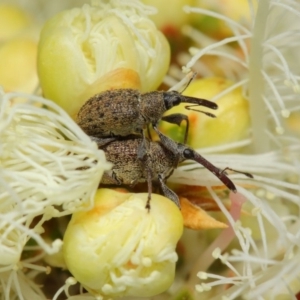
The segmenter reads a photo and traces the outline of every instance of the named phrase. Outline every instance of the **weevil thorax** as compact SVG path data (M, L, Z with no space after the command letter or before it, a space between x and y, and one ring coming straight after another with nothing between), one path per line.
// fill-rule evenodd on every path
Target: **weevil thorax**
M141 113L147 123L156 124L161 118L164 113L175 105L177 105L182 101L177 97L175 96L173 92L153 91L141 95ZM179 96L181 95L176 92Z

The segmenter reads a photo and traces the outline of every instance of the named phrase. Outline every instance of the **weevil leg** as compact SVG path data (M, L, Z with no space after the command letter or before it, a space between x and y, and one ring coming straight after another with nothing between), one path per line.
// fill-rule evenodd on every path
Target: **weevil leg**
M137 156L140 161L144 163L146 163L148 159L148 157L149 143L147 139L144 135L144 133L143 132L143 136L141 144L140 142L137 151Z
M154 129L158 135L163 145L175 154L179 153L178 152L178 143L177 143L159 131L157 127L155 126L153 126Z
M137 156L140 161L141 161L143 168L147 169L146 170L147 178L148 191L148 195L147 202L145 207L149 212L150 210L150 205L152 190L152 180L153 174L152 176L151 162L151 158L149 154L149 141L145 138L147 137L143 136L143 142L139 144L139 146L137 150Z
M180 113L175 113L177 114L173 114L166 116L164 116L160 119L169 123L175 124L179 126L181 126L180 125L182 121L186 121L186 128L185 132L184 139L183 143L186 144L187 140L187 138L189 130L189 121L188 116Z
M171 200L177 205L180 210L181 208L179 198L175 192L174 192L166 185L164 181L164 177L160 174L159 173L158 177L160 185L164 195Z
M152 138L150 130L150 125L147 125L147 133L148 137L152 142Z
M147 167L147 178L148 192L148 196L145 208L148 210L149 213L151 207L150 206L151 197L152 191L152 172L151 168Z

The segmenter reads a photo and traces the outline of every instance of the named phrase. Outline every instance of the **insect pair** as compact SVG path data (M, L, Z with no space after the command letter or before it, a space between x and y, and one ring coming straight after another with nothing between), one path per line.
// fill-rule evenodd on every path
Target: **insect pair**
M166 186L166 181L181 162L188 159L193 160L204 166L216 176L231 190L236 192L236 188L232 181L228 178L226 172L229 168L222 170L212 164L191 148L185 145L189 127L189 121L187 116L183 114L174 114L163 116L166 111L182 103L190 103L184 108L201 112L211 117L215 117L213 114L195 109L194 106L202 106L212 109L219 108L215 103L208 100L185 96L175 91L166 92L156 91L143 94L136 90L130 89L117 89L103 92L92 97L83 105L78 114L77 121L79 125L91 138L97 142L99 148L105 151L107 160L113 163L112 170L105 172L100 183L118 185L134 185L141 182L148 182L148 200L146 206L149 210L152 190L152 180L159 181L163 194L170 199L180 207L178 196ZM178 143L164 135L158 130L157 126L160 120L179 125L183 120L187 123L184 139L184 144ZM144 136L144 130L151 124L161 140L155 143ZM248 176L252 175L243 173Z

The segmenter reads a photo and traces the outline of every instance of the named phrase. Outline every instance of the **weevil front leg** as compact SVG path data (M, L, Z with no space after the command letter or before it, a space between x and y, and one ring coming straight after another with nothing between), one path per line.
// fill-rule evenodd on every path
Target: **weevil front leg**
M178 152L178 143L177 143L173 140L168 137L161 132L160 132L156 126L153 126L154 129L158 136L159 136L160 140L164 146L174 153L177 154Z
M186 144L187 140L187 138L189 130L189 121L188 116L185 115L180 113L175 113L177 114L173 114L166 116L164 116L160 119L162 120L172 124L176 124L176 125L180 126L180 125L182 121L186 121L186 128L185 132L184 139L183 143Z
M163 175L161 174L159 174L158 177L159 182L164 195L171 200L177 205L180 210L181 208L179 198L176 193L171 190L165 183L165 179Z

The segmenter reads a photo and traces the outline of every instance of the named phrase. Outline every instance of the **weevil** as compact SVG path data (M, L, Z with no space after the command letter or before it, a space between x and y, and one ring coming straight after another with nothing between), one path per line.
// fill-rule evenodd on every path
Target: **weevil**
M218 108L217 104L208 100L185 96L176 91L154 91L142 94L138 90L130 89L116 89L102 92L91 97L80 109L77 116L77 123L87 135L101 138L114 136L123 137L130 135L144 136L144 131L151 123L155 128L160 120L179 125L184 119L186 122L186 129L183 143L186 143L189 126L189 121L187 116L179 113L163 116L166 111L182 103L190 103L185 108L203 113L211 117L216 117L212 113L201 111L194 108L196 106L203 106L214 110Z
M166 185L166 181L181 162L188 160L193 160L206 168L221 180L226 187L231 191L236 192L236 188L234 184L227 175L226 170L229 170L241 173L251 178L252 174L237 171L230 168L226 168L222 170L215 166L191 148L183 144L175 142L161 133L156 129L161 141L153 142L146 138L136 138L132 137L122 138L114 138L102 139L93 137L92 139L97 142L99 148L104 150L107 160L114 164L110 171L106 171L101 181L102 184L121 185L128 185L133 186L137 183L148 182L148 200L145 208L150 208L150 204L152 189L152 180L158 181L164 195L170 199L180 208L179 197Z

